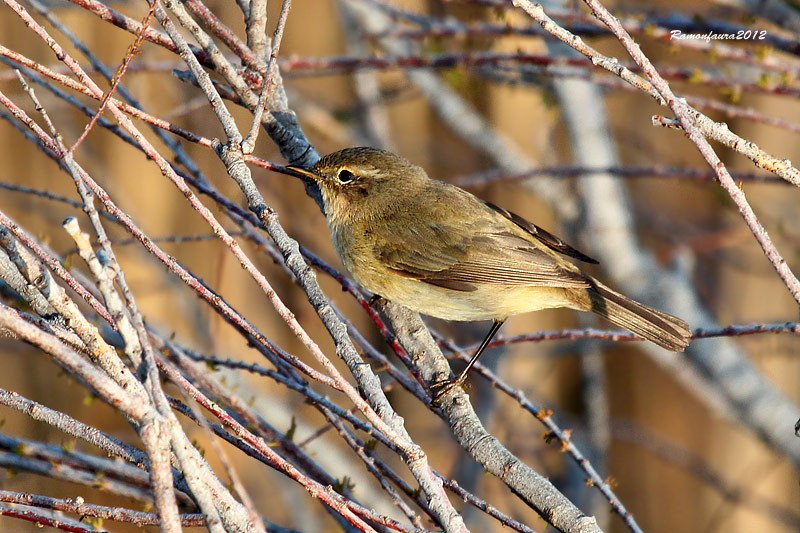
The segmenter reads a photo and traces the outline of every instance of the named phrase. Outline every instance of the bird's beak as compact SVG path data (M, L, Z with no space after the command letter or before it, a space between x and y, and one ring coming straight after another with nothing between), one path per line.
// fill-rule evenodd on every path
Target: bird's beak
M319 181L320 177L313 169L290 165L282 167L284 170L279 172L289 175L302 179L309 179L315 182Z

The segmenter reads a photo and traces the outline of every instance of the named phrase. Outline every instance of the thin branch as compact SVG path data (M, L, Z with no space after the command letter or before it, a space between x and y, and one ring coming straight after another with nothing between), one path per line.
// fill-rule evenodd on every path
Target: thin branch
M0 507L0 516L8 516L34 523L39 527L49 526L55 529L77 533L93 533L99 531L95 527L88 525L80 525L50 516L50 515L41 511L30 509L13 508L3 503Z
M617 59L605 56L583 42L580 38L557 25L544 11L541 5L535 5L528 0L512 0L513 5L521 8L549 33L590 59L594 65L608 70L635 87L652 96L661 105L667 105L666 100L650 81L637 75L621 64ZM707 136L750 158L758 166L772 172L800 187L800 170L792 166L790 161L776 158L765 152L756 145L732 133L725 124L716 123L706 116L693 109L693 122L702 134ZM639 67L650 77L650 73L640 63ZM625 32L617 23L616 27L620 31Z
M112 507L86 503L82 497L70 498L53 498L42 495L4 490L0 490L0 502L12 503L38 507L77 514L82 517L90 517L119 522L130 523L140 527L154 525L158 525L158 514L119 507ZM206 524L202 514L194 514L182 514L180 518L181 525L185 527L201 527Z
M151 20L154 14L155 3L152 3L142 22L142 28L136 33L136 38L129 48L112 82L112 86L105 94L97 111L78 138L69 149L68 152L73 154L77 148L86 137L102 114L109 100L116 91L135 56L137 55L144 39L143 35L143 31L148 28Z
M800 306L800 283L774 245L747 201L744 192L738 187L725 166L704 137L709 134L706 128L701 128L700 113L690 108L685 101L676 97L666 81L662 78L648 59L615 17L608 12L597 0L586 0L587 4L598 18L607 25L651 81L654 87L672 110L691 140L712 169L716 172L721 185L737 206L744 219L778 274Z
M253 117L249 131L242 143L242 152L247 155L252 154L255 148L255 145L270 92L274 90L273 69L277 68L275 64L279 51L286 23L291 5L291 0L283 0L282 6L277 25L272 38L269 57L265 70L262 74L263 79L261 93L255 109L253 113ZM259 50L254 48L254 52L260 55ZM251 4L251 18L252 16L253 7Z
M494 341L487 345L488 348L524 342L539 342L549 340L557 340L596 339L615 342L632 341L641 341L641 338L627 331L607 331L590 328L585 329L571 329L555 331L545 331L519 335ZM715 328L697 328L693 330L691 339L699 339L719 337L734 337L770 333L776 334L785 333L800 335L800 322L786 322L785 323L769 324L732 325ZM464 348L464 352L468 353L475 348L478 344Z

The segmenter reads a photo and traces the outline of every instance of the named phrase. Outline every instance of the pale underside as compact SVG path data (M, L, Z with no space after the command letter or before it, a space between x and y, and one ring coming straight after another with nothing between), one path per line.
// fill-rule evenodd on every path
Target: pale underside
M558 287L483 285L471 292L457 291L437 286L414 278L393 278L392 283L372 287L371 290L391 301L405 306L420 313L448 320L502 320L512 315L549 308L567 307L582 309L566 296L565 289Z

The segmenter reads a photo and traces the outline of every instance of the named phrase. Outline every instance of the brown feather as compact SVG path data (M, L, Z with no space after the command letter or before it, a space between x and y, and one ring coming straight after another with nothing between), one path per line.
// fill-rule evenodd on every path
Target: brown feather
M558 237L554 235L514 213L489 202L483 201L486 205L513 222L528 233L553 250L581 261L593 264L599 264L599 262L568 244Z
M673 351L683 351L691 339L692 333L687 323L679 318L637 302L607 287L596 280L590 278L593 286L589 289L584 291L569 291L570 296L585 309L604 317L611 322L628 330L666 349Z
M431 224L416 228L417 238L404 241L402 247L388 239L375 249L375 255L386 267L396 273L435 285L461 291L473 291L475 285L484 283L507 286L531 286L577 288L589 287L588 283L580 272L569 268L522 237L505 231L501 228L487 228L488 233L464 232L454 227L448 242L436 237L436 233ZM457 239L452 238L453 234L459 235Z

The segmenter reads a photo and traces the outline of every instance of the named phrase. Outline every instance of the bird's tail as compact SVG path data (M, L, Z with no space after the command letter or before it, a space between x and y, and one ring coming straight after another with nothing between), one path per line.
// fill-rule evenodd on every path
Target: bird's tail
M591 278L592 288L580 291L581 295L576 300L581 306L607 319L616 325L623 327L640 336L666 349L673 351L683 351L690 341L691 331L685 321L677 317L642 304L614 291L595 280Z

